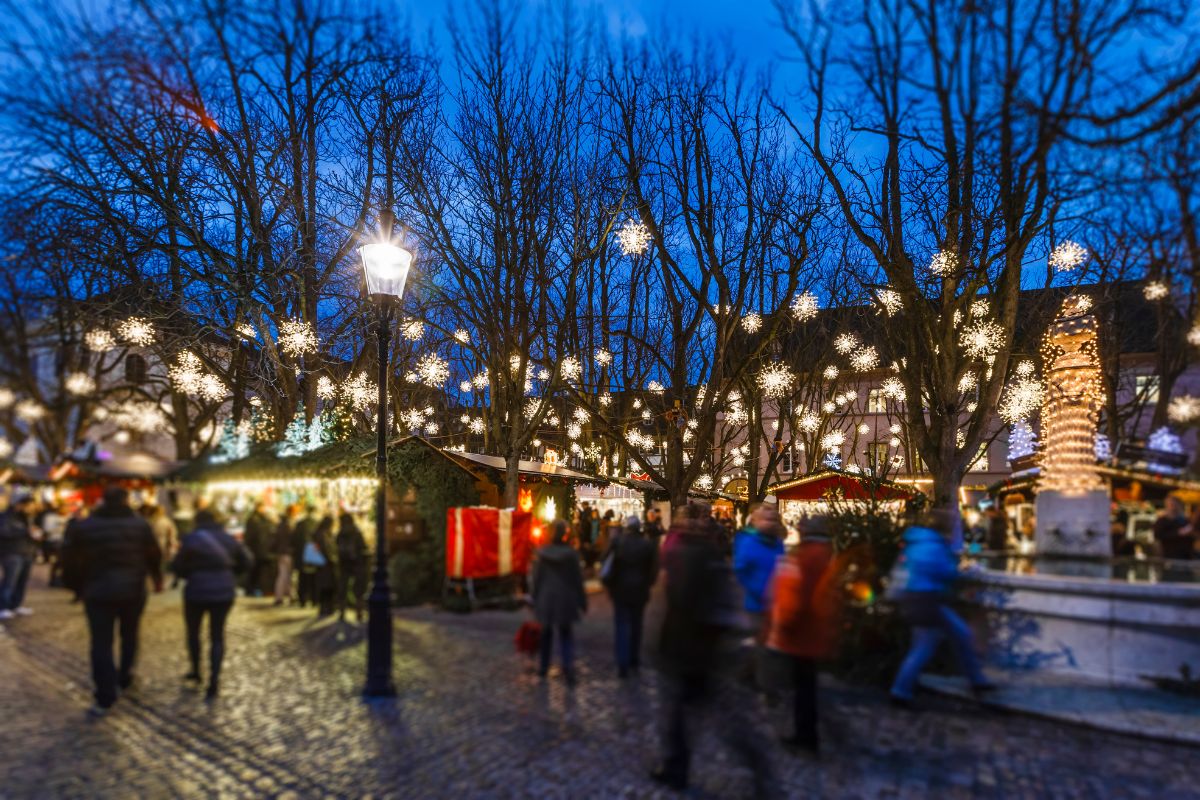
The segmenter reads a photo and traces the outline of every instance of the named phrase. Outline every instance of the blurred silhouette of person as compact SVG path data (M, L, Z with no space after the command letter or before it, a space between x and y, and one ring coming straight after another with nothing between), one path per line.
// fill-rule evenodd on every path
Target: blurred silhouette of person
M193 530L182 539L178 552L172 564L172 569L185 583L183 594L186 638L190 669L184 679L200 683L200 632L205 615L209 618L210 670L205 699L212 700L217 696L224 653L224 631L227 618L236 597L237 576L248 572L253 559L252 552L227 532L215 514L208 509L196 513Z
M1191 559L1193 552L1193 541L1188 519L1185 514L1183 502L1176 495L1167 495L1164 507L1154 522L1153 535L1158 553L1162 558L1173 559Z
M827 517L809 517L801 525L801 541L790 553L781 557L772 582L766 647L782 658L787 665L794 696L794 733L783 740L786 744L817 754L819 750L818 719L818 670L820 663L833 657L836 651L841 593L839 565L834 556Z
M542 627L540 642L539 676L545 678L548 673L555 638L559 640L563 673L569 686L575 685L573 625L588 610L580 556L568 543L569 530L566 522L560 519L552 522L549 543L538 550L534 561L531 585L531 596L536 618Z
M94 716L103 716L116 701L119 690L132 686L138 645L138 631L147 596L147 579L152 580L156 592L162 591L162 555L157 541L148 523L129 506L128 490L115 485L105 490L101 504L87 518L73 521L68 527L63 547L63 577L65 585L83 599L91 638L90 658L95 690L95 705L88 711ZM119 629L121 647L119 669L113 660L114 626Z
M362 622L364 618L364 599L366 594L368 565L367 549L364 536L351 513L343 512L339 518L339 527L336 540L338 556L338 567L337 604L339 620L344 620L348 596L352 597L357 621Z
M765 747L745 714L755 704L722 670L729 634L739 628L741 614L731 571L722 554L715 525L704 504L696 504L678 518L682 525L673 525L662 556L666 583L666 609L660 637L660 651L664 681L663 692L664 720L661 764L650 774L654 781L676 790L687 789L691 757L686 722L693 711L721 700L721 732L729 745L754 772L755 797L770 797L773 793L770 767Z
M277 562L277 569L274 585L274 605L279 606L292 600L291 590L293 569L297 562L294 560L293 545L294 528L300 516L301 506L293 502L286 509L275 529L272 548Z
M312 560L315 567L314 587L318 606L318 618L333 615L335 608L335 595L338 583L337 551L334 532L334 521L332 516L326 515L320 520L312 541L319 553L319 560Z
M276 526L269 512L269 504L265 498L261 498L255 505L254 509L245 522L243 543L254 560L246 572L245 591L247 596L259 597L263 595L264 576L268 574L272 559L272 536Z
M320 521L315 504L310 503L305 506L305 513L293 527L292 541L293 561L294 568L297 572L297 597L299 607L303 608L310 602L316 605L317 600L316 585L317 563L321 558L319 552L313 542Z
M0 515L0 566L3 576L0 586L0 619L9 619L15 616L32 614L32 610L23 604L29 576L37 553L38 547L33 535L30 518L35 504L33 496L26 491L19 490L13 494L9 508Z
M904 535L905 547L902 555L908 568L908 581L901 596L900 605L904 615L912 627L912 642L907 655L900 667L890 692L894 704L910 708L919 675L943 639L949 638L974 691L980 693L996 688L983 673L974 650L974 641L967 624L949 605L952 588L958 577L958 560L951 548L949 540L954 534L955 513L944 509L936 509L926 514L924 524L909 526Z
M658 549L656 543L644 536L639 518L630 515L620 536L613 539L604 560L612 559L610 572L603 580L611 598L614 612L614 645L619 677L624 678L640 668L640 659L644 613L651 589L657 578L658 566Z

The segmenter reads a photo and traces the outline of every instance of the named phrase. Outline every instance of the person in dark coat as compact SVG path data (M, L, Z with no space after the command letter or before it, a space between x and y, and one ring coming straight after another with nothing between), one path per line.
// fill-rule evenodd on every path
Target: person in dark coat
M320 554L323 562L316 566L314 585L318 607L318 617L324 617L332 615L335 609L335 595L338 584L338 576L337 551L334 530L334 521L332 516L326 515L320 521L312 540Z
M147 579L152 580L156 592L162 590L161 550L148 522L130 509L127 491L120 487L111 487L105 491L102 502L91 515L68 526L63 544L63 583L84 600L91 638L90 658L95 688L95 705L90 713L97 716L103 715L117 699L118 688L128 688L132 683L138 644L138 628L147 598ZM121 648L119 671L113 661L114 625L119 625Z
M0 515L0 569L3 575L0 585L0 619L9 619L17 615L27 615L33 612L23 605L28 578L37 552L37 546L33 538L30 525L30 516L34 503L32 495L24 492L14 493L10 508Z
M639 670L644 612L658 572L658 545L643 535L640 520L634 515L627 519L622 533L611 541L605 562L611 557L611 568L604 581L613 602L615 651L619 677L627 678L631 671Z
M362 622L364 618L364 599L366 594L368 557L365 539L352 514L344 511L340 516L336 542L338 557L338 579L336 596L339 619L344 621L348 597L352 597L357 621Z
M531 594L536 617L541 626L539 676L546 677L550 663L554 639L559 638L563 672L569 686L575 684L573 625L587 609L587 597L584 587L582 565L579 555L568 543L568 526L564 520L556 520L552 525L550 543L538 550L534 564Z
M245 589L247 596L262 597L264 576L269 572L273 555L271 546L275 525L268 511L268 505L265 500L259 500L245 524L243 542L253 559L252 563L246 573Z
M660 513L657 508L651 507L645 513L646 521L643 527L644 535L657 546L665 533L660 517Z
M217 696L224 653L224 627L236 595L237 575L247 573L254 557L247 548L227 533L214 513L209 510L202 510L196 514L193 531L184 537L172 566L174 572L186 582L183 594L187 646L191 669L184 679L200 683L200 630L205 615L209 616L210 670L206 699L211 700Z
M305 507L305 514L293 528L292 541L293 566L297 573L297 594L298 604L302 609L309 601L315 605L317 600L316 587L316 578L317 566L306 562L305 557L306 551L309 551L308 544L312 542L320 522L315 505L310 504Z
M274 605L279 606L291 601L291 585L293 569L298 562L294 560L293 547L293 528L300 515L300 505L293 503L287 507L275 530L272 547L277 563L277 569L274 586Z
M722 701L720 731L727 743L754 772L755 797L773 797L774 791L766 749L745 713L754 706L753 697L740 695L736 683L718 669L724 666L725 645L740 625L736 589L729 565L724 559L718 532L705 504L690 504L678 512L662 554L666 585L666 608L659 645L663 675L663 762L650 774L654 781L676 790L687 789L691 755L687 733L687 719L693 709L702 706L714 707L719 697Z

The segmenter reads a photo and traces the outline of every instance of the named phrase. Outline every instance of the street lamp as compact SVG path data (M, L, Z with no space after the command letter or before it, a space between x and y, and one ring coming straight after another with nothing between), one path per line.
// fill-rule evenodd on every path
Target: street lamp
M396 695L392 677L392 621L390 611L390 590L388 585L386 532L387 512L386 494L387 476L388 403L387 392L391 327L395 310L399 305L413 258L412 252L389 243L372 243L359 248L363 263L367 293L375 308L375 329L378 351L378 401L376 470L378 481L376 504L376 561L371 592L368 603L367 660L367 679L363 694L368 697L386 697Z

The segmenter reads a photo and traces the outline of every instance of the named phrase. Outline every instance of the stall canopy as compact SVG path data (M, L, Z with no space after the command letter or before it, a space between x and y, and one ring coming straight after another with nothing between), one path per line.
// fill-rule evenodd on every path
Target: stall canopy
M768 486L767 493L773 494L780 500L814 502L833 498L854 501L877 500L882 501L910 500L915 494L914 490L889 482L871 481L859 475L829 470L823 470L803 477Z

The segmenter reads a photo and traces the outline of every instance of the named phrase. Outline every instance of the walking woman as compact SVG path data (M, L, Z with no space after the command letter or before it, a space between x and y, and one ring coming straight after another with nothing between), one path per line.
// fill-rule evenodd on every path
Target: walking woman
M173 564L173 570L186 584L183 592L187 645L191 669L184 679L198 684L201 680L200 667L200 628L206 614L209 618L210 671L205 700L212 700L217 696L224 651L224 627L236 594L237 576L248 571L252 558L249 551L228 533L212 511L205 509L196 513L194 530L183 538Z
M545 678L548 672L555 637L560 641L562 668L569 687L575 685L573 626L587 608L587 600L584 588L582 566L579 555L568 543L568 524L560 519L553 522L550 543L538 551L534 565L531 594L537 620L541 625L539 677Z

